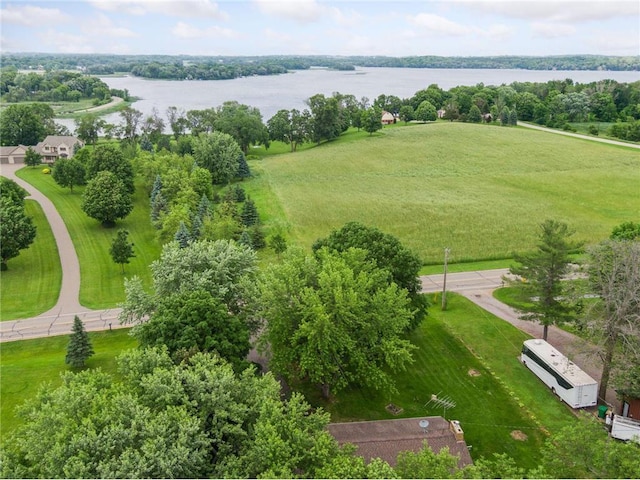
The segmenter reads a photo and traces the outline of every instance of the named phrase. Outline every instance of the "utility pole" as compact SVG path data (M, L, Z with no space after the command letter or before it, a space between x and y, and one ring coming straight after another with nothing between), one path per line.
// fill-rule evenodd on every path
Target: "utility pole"
M450 250L449 248L445 248L444 251L444 275L443 282L442 301L441 308L443 311L446 310L446 285L447 275L448 257Z

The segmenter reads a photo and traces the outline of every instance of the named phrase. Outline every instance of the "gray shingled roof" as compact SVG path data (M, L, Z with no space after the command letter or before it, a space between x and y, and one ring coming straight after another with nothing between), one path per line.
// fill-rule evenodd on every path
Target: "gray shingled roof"
M451 454L459 456L458 466L462 468L473 463L467 446L464 440L458 441L450 428L450 423L441 417L420 417L416 418L396 419L377 421L334 423L328 425L328 430L340 444L349 443L357 446L356 454L362 456L367 462L376 457L386 461L391 465L395 466L397 454L407 450L417 452L422 449L425 439L433 452L438 453L443 447L448 447ZM424 430L419 424L419 420L429 420L429 426Z

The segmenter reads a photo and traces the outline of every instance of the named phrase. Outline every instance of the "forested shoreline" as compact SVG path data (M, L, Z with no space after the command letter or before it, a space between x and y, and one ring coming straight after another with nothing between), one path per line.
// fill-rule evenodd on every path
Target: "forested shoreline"
M513 69L536 70L575 70L640 71L640 56L569 55L536 57L532 56L502 56L464 57L419 56L401 57L369 56L220 56L68 54L21 53L3 54L3 68L14 68L18 70L75 70L94 75L104 75L126 73L144 78L186 80L206 80L229 79L255 75L277 75L293 70L303 70L315 67L321 67L342 70L353 70L358 67L425 68L452 69Z

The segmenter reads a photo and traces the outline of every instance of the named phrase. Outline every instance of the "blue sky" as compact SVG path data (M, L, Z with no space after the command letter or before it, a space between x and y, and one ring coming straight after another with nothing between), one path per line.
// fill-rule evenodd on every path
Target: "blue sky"
M395 56L428 55L451 56L600 54L612 55L640 55L640 0L585 1L573 0L485 0L401 1L364 0L346 1L300 0L112 0L12 1L0 0L0 51L8 52L228 55L312 54L327 55L382 55Z

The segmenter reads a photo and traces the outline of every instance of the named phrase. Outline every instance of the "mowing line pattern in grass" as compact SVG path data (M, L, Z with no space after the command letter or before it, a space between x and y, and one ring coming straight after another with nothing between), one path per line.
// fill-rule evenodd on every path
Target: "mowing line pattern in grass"
M396 236L427 263L440 261L443 247L451 248L453 262L508 258L516 251L528 251L535 243L536 226L548 217L565 221L575 228L577 241L596 242L608 235L612 227L631 218L640 208L637 186L640 182L640 158L636 151L532 130L458 123L437 123L386 130L374 136L348 137L305 151L265 158L259 167L281 204L295 239L306 247L352 219L377 227Z
M49 388L54 388L61 384L60 373L71 369L64 363L69 337L65 335L38 339L3 343L0 352L0 389L1 393L0 439L6 438L6 434L12 430L19 424L20 420L16 415L15 408L26 400L35 396L41 386L46 382ZM119 329L110 331L88 333L96 354L87 360L86 368L98 368L107 373L116 374L115 358L124 350L134 348L137 344L136 340L128 334L130 329Z
M25 204L26 214L31 217L36 228L36 238L29 248L21 251L19 256L8 261L9 270L0 272L0 320L10 320L34 316L44 312L51 308L56 304L60 291L62 279L62 271L56 242L49 224L40 205L33 200L26 199Z
M160 246L156 238L156 231L149 221L149 199L143 188L138 184L134 196L134 210L125 220L118 221L115 228L105 228L97 221L88 217L81 209L83 187L76 187L73 192L58 186L50 175L43 175L39 169L22 169L17 173L20 177L34 186L52 201L65 222L75 247L79 259L81 271L80 304L93 309L111 308L124 300L124 278L137 274L147 286L151 285L150 263L160 256ZM127 229L130 234L130 239L134 244L135 257L125 267L125 273L123 277L119 266L114 263L109 253L111 243L119 228Z
M315 404L323 405L332 415L332 421L372 420L394 418L384 407L391 402L402 408L401 417L436 415L461 421L467 443L473 446L472 457L489 456L493 453L508 453L522 466L532 468L537 465L539 450L548 434L575 420L574 416L519 363L518 356L522 343L529 336L492 315L479 313L476 306L462 297L452 294L446 313L432 306L428 319L409 338L419 348L414 355L415 363L405 372L396 376L398 393L392 395L364 389L352 389L340 395L330 404L323 403L316 392L307 390L307 394ZM455 408L446 409L428 402L433 394L454 400ZM528 437L523 441L512 438L513 431L520 431Z

